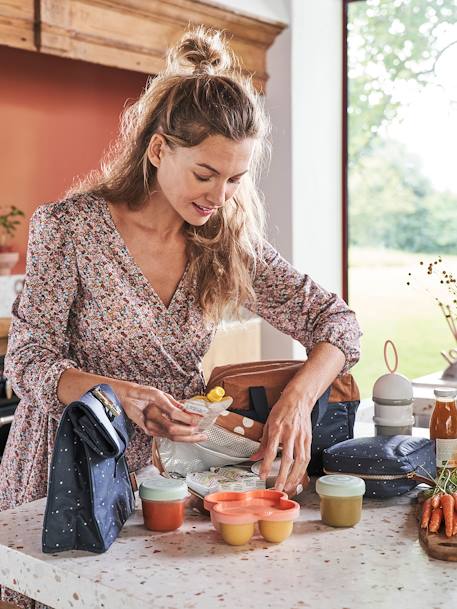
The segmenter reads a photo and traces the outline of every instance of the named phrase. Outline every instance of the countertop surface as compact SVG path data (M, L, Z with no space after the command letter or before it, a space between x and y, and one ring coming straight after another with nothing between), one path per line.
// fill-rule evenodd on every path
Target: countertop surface
M40 500L0 514L0 564L1 582L55 608L116 609L134 608L181 609L202 608L240 609L256 607L282 609L323 608L327 609L390 608L400 606L420 608L452 607L457 601L457 588L455 584L455 564L430 559L420 547L414 513L414 492L392 500L365 500L362 521L352 529L334 529L321 524L317 500L312 483L301 495L302 510L291 537L280 545L270 544L257 537L244 547L229 547L219 537L206 517L190 510L182 529L168 533L155 533L144 529L140 508L127 522L119 538L105 554L95 555L79 551L45 556L40 549L41 527L45 501Z
M0 582L56 609L124 609L128 607L134 609L256 609L353 609L407 607L434 609L457 604L456 565L429 558L419 544L415 508L415 491L398 498L386 500L364 499L362 521L352 529L335 529L321 524L318 501L313 482L298 498L302 508L291 538L280 544L270 544L257 535L244 547L227 546L215 531L207 517L189 509L183 526L177 531L166 533L151 532L144 528L140 504L123 529L118 539L104 555L75 551L49 555L41 553L41 531L45 500L40 500L0 513ZM359 412L368 415L356 425L356 436L373 435L373 425L369 423L369 404ZM140 480L157 474L151 466L142 472ZM426 435L426 430L417 428L415 435Z

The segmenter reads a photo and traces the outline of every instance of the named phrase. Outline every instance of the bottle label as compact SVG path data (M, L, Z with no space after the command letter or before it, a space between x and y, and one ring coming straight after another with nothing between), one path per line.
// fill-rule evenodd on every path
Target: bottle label
M457 439L436 439L436 466L440 468L446 467L449 468L457 468Z

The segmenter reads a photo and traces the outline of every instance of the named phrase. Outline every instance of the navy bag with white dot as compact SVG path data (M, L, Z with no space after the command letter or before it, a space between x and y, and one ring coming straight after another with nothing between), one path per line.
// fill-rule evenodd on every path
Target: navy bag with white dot
M357 438L345 441L323 450L324 473L329 474L343 473L360 477L365 480L366 488L365 497L380 498L388 498L401 495L411 490L428 475L434 478L436 474L436 461L433 442L425 438L403 435Z
M100 553L106 551L117 537L124 524L134 509L134 497L125 456L132 428L117 397L109 385L101 384L91 389L78 400L71 403L64 410L57 433L49 475L47 502L44 519L42 541L42 552L51 553L74 549Z

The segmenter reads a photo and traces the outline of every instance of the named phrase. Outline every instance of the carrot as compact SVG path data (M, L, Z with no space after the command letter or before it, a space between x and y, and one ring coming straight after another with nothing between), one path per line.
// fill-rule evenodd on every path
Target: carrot
M433 509L435 509L439 507L440 505L440 500L442 493L438 493L438 494L432 496L431 503Z
M438 532L439 529L442 521L443 515L443 511L441 507L437 507L432 510L432 513L430 518L429 527L429 532L434 533Z
M451 493L454 499L454 507L457 512L457 492L452 492L454 493Z
M422 511L421 528L427 528L429 525L430 518L432 511L431 501L432 501L431 497L430 497L425 500L423 504Z
M453 536L457 534L457 515L454 519L453 530Z
M441 498L441 505L443 510L443 514L445 525L445 531L446 537L451 537L453 533L454 517L454 506L455 502L453 496L449 494L443 494Z

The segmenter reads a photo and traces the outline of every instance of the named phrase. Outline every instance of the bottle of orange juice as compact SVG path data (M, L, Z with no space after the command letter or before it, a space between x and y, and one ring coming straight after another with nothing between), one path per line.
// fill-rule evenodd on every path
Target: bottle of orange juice
M435 398L435 405L430 422L430 438L435 441L436 458L437 474L439 475L445 467L450 470L457 468L457 407L456 403L457 393L457 389L451 388L440 388L434 390Z

